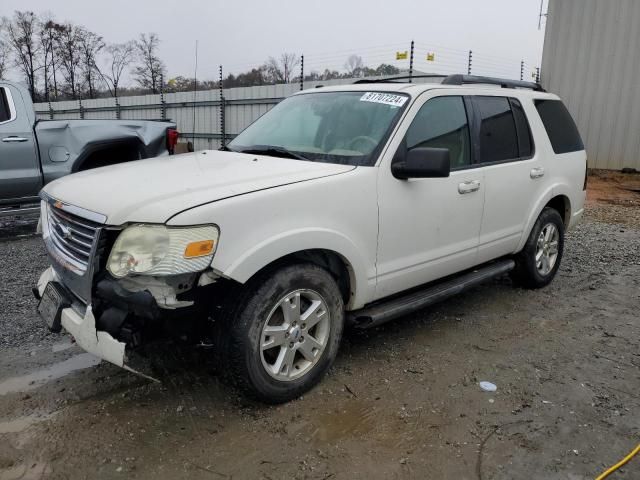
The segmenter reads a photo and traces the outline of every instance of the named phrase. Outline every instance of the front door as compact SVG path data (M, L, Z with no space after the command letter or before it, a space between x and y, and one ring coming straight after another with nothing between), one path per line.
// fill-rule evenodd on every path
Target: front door
M462 96L438 95L429 94L430 98L416 101L409 111L405 122L409 127L396 133L402 138L398 148L408 150L419 147L449 148L452 172L448 178L433 178L398 180L390 173L391 162L381 162L378 175L379 233L376 298L381 298L471 267L476 264L478 243L484 203L484 180L481 168L474 168L466 101Z
M42 185L40 168L36 150L33 128L29 117L25 114L23 101L19 90L5 84L0 86L0 200L14 199L32 196L36 196Z

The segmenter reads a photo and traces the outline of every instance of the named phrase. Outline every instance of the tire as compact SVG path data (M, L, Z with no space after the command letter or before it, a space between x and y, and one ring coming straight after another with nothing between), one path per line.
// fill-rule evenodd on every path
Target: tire
M246 393L266 403L282 403L298 397L317 384L335 360L343 332L344 308L342 296L334 279L327 271L313 264L297 264L284 267L257 277L248 283L235 301L236 309L229 313L224 323L221 360L226 378ZM296 303L300 314L296 313Z
M524 247L515 257L516 265L511 276L515 283L526 288L535 289L544 287L552 281L558 270L562 259L564 244L564 225L561 215L554 209L545 207L536 221Z

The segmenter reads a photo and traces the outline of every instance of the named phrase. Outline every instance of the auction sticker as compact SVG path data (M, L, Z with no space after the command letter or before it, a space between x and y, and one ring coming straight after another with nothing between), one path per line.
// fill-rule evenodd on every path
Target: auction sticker
M399 107L404 105L408 98L407 96L401 95L378 92L366 92L360 99L360 101L379 103Z

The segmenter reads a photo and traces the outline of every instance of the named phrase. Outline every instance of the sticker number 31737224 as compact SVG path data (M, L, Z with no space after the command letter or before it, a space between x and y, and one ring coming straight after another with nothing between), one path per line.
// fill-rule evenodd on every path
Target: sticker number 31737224
M408 97L401 95L377 92L367 92L359 99L362 101L377 103L400 107L400 106L404 105Z

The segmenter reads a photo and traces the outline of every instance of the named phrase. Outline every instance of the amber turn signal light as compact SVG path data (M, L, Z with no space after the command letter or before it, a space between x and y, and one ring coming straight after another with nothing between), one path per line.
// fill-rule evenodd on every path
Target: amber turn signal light
M214 240L204 240L190 243L186 246L184 254L184 258L192 258L204 256L209 255L213 252L214 248Z

